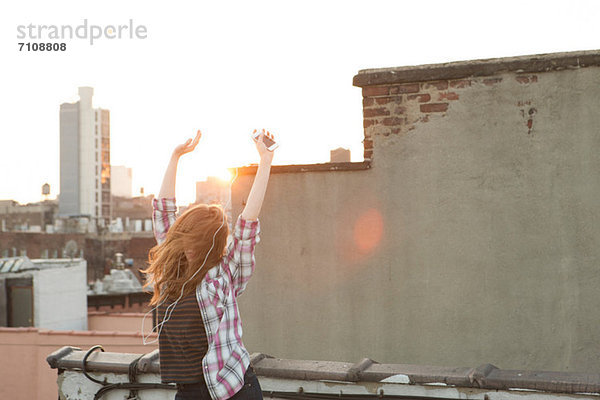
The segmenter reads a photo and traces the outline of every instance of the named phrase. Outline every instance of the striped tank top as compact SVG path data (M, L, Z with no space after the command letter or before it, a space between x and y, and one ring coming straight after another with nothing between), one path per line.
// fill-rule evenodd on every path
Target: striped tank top
M175 307L169 308L170 318L163 326L159 338L160 372L162 383L191 383L203 381L202 360L208 350L208 344L204 325L195 292L181 298ZM158 324L164 320L164 314L167 308L175 300L167 301L158 308Z

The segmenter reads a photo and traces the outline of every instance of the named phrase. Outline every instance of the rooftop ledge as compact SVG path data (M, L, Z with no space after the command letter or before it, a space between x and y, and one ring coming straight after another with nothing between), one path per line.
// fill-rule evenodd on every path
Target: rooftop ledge
M361 162L347 162L327 163L307 164L273 165L271 168L271 174L284 173L313 172L344 171L365 170L371 168L371 164L368 160ZM227 168L234 176L237 168L238 175L253 175L256 173L258 165L255 164L245 166L236 168Z
M544 392L544 398L551 398L549 392L556 394L572 394L579 398L577 394L593 395L595 399L600 393L600 374L512 370L504 370L487 363L478 367L442 367L404 364L380 364L368 358L353 363L329 361L316 361L280 359L254 352L251 356L251 362L260 380L268 386L276 382L281 387L283 381L288 380L289 384L315 388L306 381L346 384L358 384L371 389L386 390L386 394L391 394L396 386L400 390L417 390L414 385L427 386L426 390L447 390L449 386L460 392L461 388L472 390L508 390ZM131 363L135 363L138 374L159 374L159 351L155 350L144 355L125 353L97 352L90 354L86 364L86 370L98 373L108 373L127 374ZM47 361L51 367L60 371L81 370L86 351L70 346L66 346L48 355Z
M526 73L534 73L595 66L600 65L600 50L591 50L589 51L581 51L532 55L513 57L485 59L413 66L361 70L353 79L353 85L359 87L428 81L432 81L494 75L507 72Z

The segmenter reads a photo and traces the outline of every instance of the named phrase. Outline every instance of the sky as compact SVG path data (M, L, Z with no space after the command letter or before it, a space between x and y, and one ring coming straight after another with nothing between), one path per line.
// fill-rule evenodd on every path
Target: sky
M41 186L47 182L51 187L50 198L56 198L60 187L59 104L78 101L78 86L94 87L93 106L111 110L111 164L133 168L133 193L157 194L172 150L201 129L204 135L195 151L182 157L179 165L176 196L180 205L195 201L195 182L222 173L224 169L258 162L258 155L249 134L256 128L269 128L281 144L274 157L274 165L329 162L329 151L339 147L351 149L353 161L362 161L362 89L352 86L352 78L362 69L392 67L600 48L597 22L600 17L600 1L509 1L496 2L466 1L272 1L76 1L4 1L0 6L0 47L2 54L0 81L0 199L12 199L22 203L41 201ZM18 37L18 25L82 25L87 18L88 26L126 25L144 26L145 38L98 39L91 45L87 39L42 40ZM66 42L66 52L20 52L18 42Z

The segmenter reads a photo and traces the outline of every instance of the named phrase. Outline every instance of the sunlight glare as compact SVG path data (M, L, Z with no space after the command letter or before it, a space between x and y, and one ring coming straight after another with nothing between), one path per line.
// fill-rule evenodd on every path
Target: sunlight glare
M232 174L228 169L224 168L214 169L210 174L209 172L209 176L213 176L219 179L224 182L229 182L232 180L233 176Z

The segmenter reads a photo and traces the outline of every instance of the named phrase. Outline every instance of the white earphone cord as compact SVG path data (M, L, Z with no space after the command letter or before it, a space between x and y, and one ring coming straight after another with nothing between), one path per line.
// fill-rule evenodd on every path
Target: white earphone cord
M215 232L213 236L212 245L209 251L208 251L202 264L197 270L182 286L180 296L166 308L163 321L158 324L146 335L144 333L144 325L146 317L152 312L162 305L166 301L166 297L157 305L145 314L142 320L141 332L144 345L152 344L157 342L160 336L163 327L169 319L178 302L183 296L185 285L196 276L206 263L208 256L214 248L216 235L222 228L225 224L226 219L225 214L226 211L231 202L231 188L238 175L238 169L236 168L236 173L229 186L229 198L223 210L223 220L221 225ZM157 337L155 340L147 341L150 336L158 327ZM178 264L178 277L181 259L180 257Z

